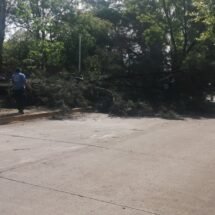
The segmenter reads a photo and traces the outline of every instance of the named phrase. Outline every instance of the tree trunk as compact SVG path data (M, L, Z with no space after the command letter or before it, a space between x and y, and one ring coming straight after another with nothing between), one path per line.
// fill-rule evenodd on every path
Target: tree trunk
M3 44L5 36L6 18L6 0L0 0L0 73L2 73L3 56Z
M167 2L166 0L162 0L163 8L166 18L168 28L170 36L171 42L171 58L172 64L171 68L173 72L177 71L178 69L178 48L176 43L176 39L175 37L173 24L172 19L170 13L171 15L171 7L168 8Z

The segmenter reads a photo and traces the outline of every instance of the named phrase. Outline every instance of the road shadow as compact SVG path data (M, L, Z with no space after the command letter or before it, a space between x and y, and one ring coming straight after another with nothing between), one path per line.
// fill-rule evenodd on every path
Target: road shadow
M151 111L150 112L146 111L145 113L144 109L140 111L134 111L129 113L123 114L116 114L110 113L111 118L112 117L131 118L159 118L169 120L185 120L189 118L198 120L205 119L215 119L215 103L211 102L204 102L206 103L201 103L201 105L194 105L181 108L180 106L173 106L163 105L159 107L153 107Z
M2 116L0 113L0 119L3 119L8 117L12 117L20 115L19 113L10 113L6 114L2 114Z

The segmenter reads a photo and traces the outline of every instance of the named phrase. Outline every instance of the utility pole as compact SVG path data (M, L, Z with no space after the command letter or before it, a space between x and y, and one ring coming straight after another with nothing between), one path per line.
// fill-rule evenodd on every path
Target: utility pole
M79 38L79 65L78 69L79 71L79 75L81 75L82 69L81 65L82 67L82 36L80 33Z

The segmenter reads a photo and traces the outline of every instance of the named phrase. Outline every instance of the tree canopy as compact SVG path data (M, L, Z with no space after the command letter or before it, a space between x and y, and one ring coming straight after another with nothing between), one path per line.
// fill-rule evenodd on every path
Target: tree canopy
M0 5L0 26L0 56L4 57L0 64L7 73L18 66L32 74L39 74L45 77L55 76L63 73L74 77L79 76L89 81L99 83L106 89L119 92L128 99L148 99L153 98L157 100L161 94L171 91L176 99L193 97L197 95L201 97L208 89L208 84L214 85L215 79L215 5L213 0L83 0L24 0L10 1L9 9L6 14L6 6L7 0L3 0ZM5 22L10 26L15 26L16 30L5 42L4 38ZM81 60L82 70L80 75L78 71L80 43L80 34L82 38L82 53ZM4 51L2 50L4 40Z

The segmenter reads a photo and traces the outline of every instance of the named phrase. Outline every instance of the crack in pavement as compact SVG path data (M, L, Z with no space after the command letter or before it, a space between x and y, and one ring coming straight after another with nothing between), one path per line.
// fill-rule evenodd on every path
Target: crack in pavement
M6 173L12 171L17 170L17 169L31 165L38 164L45 161L48 162L53 161L57 159L56 156L64 156L62 155L66 152L64 151L60 153L57 153L50 155L47 157L45 157L41 159L33 161L31 161L17 165L16 165L4 170L0 170L0 174ZM80 148L75 151L71 150L69 151L71 152L77 152L77 150L81 150L83 148ZM86 145L86 148L89 148L90 146L87 147ZM65 151L68 152L68 151L69 150Z
M43 138L32 137L19 135L16 135L2 134L3 136L12 137L27 139L38 140L52 142L59 143L72 144L78 146L84 146L89 147L102 149L116 151L124 153L137 155L148 156L156 156L156 154L153 154L141 152L137 152L130 150L124 150L119 148L103 146L98 145L94 144L82 143L72 142L68 141L58 140ZM184 158L175 158L174 156L160 155L160 157L171 160L176 160L185 161L189 160L190 162L191 160ZM120 143L124 141L123 140L121 140L116 143ZM194 162L194 163L198 162L198 160L192 162ZM140 133L142 134L144 135L144 133ZM137 132L139 133L141 132ZM1 170L0 172L1 174Z
M80 198L88 199L89 200L98 202L108 204L106 205L111 205L119 207L123 209L128 209L136 211L142 212L153 215L162 215L159 213L157 213L150 211L138 208L136 208L129 206L118 203L116 203L109 201L104 200L91 197L80 194L65 191L53 188L35 184L24 182L26 181L21 181L5 177L1 176L0 175L0 179L15 183L20 184L27 186L29 186L37 188L44 190L52 191L53 192L60 193L68 195L73 196Z
M153 132L158 129L162 129L166 128L169 124L168 122L163 122L154 125L148 128L144 129L137 129L139 130L132 129L130 130L135 131L130 134L125 135L125 133L121 138L120 136L120 141L117 142L119 143L123 141L129 139L127 138L132 138L133 136L137 137L137 133L139 135L145 134L149 134ZM83 143L73 143L69 141L56 140L44 138L32 137L22 135L18 135L14 134L15 135L4 133L1 132L0 134L4 136L15 137L29 139L40 140L56 142L60 142L70 144L74 144L85 145L100 148L108 148L106 147L105 147L93 144Z
M53 142L57 143L61 142L61 143L77 145L89 146L90 147L98 148L110 150L114 150L129 153L140 154L145 155L149 155L145 153L139 153L126 150L124 150L116 148L111 148L99 145L86 143L76 143L68 141L58 140L44 138L32 137L20 135L15 135L10 134L0 133L0 134L4 136L11 137L27 139L37 140ZM170 124L167 122L161 123L159 123L149 128L141 130L136 131L131 133L132 134L122 136L120 139L120 141L115 141L118 143L120 143L129 138L132 138L133 136L137 137L137 135L142 135L149 134L155 131L155 129L162 129L168 126Z
M21 138L26 139L37 140L46 141L58 143L63 143L76 145L80 145L93 147L98 148L108 149L107 147L103 147L103 146L96 145L85 143L76 143L68 141L58 140L43 138L32 137L20 135L15 135L5 134L1 134L1 135L9 137Z

